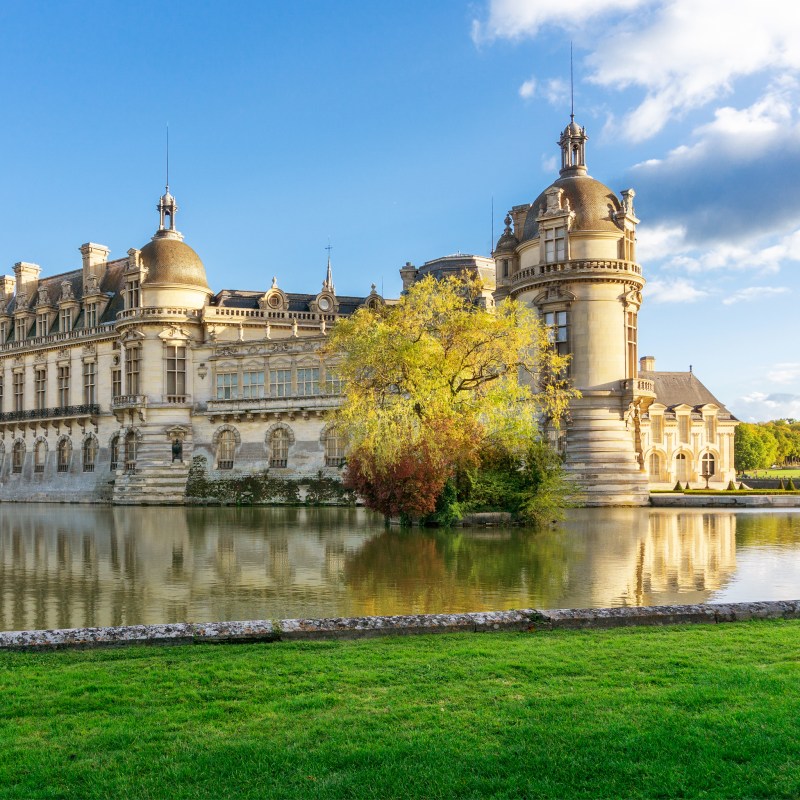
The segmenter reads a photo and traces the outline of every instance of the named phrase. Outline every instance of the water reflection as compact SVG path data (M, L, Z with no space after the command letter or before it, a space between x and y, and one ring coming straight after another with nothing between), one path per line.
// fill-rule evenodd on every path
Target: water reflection
M177 621L435 612L531 607L636 605L733 599L765 599L796 594L800 568L800 515L793 513L716 512L635 509L575 510L561 526L534 534L516 529L461 530L454 532L385 529L381 520L359 509L118 508L3 504L0 519L0 630Z

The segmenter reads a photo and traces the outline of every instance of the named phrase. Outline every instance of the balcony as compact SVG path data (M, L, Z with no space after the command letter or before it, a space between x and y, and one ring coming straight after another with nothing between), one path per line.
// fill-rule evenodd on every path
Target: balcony
M640 378L634 378L623 381L623 390L626 394L631 395L635 398L650 398L651 400L656 398L655 388L655 384L653 380Z
M32 430L39 426L44 427L51 423L57 429L62 423L69 427L72 422L77 422L83 429L88 424L96 426L101 407L96 404L84 404L78 405L4 412L0 413L0 428L6 429L29 426Z
M43 336L25 338L21 340L8 342L0 345L0 353L11 352L22 349L42 347L65 344L79 340L101 336L107 337L116 336L115 328L108 324L86 328L79 328L66 332L61 332Z
M284 418L293 419L298 416L307 419L311 416L322 416L325 412L338 406L341 401L341 395L318 395L240 399L212 400L207 402L205 409L199 409L207 415L212 423L219 419L224 422L231 421L249 421L257 419L266 420L270 418L279 419Z
M133 394L127 395L119 395L112 398L111 405L111 410L117 420L123 425L127 417L133 423L134 415L138 416L139 421L143 423L146 421L147 396L143 395Z
M117 322L142 321L140 320L155 321L165 319L171 322L181 321L190 322L199 322L202 315L202 310L173 307L136 307L122 310L117 313Z

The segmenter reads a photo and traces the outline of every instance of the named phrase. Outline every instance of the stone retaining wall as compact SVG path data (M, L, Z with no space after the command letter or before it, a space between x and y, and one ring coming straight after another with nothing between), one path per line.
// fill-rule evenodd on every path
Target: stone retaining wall
M726 508L787 508L800 507L800 495L751 495L720 492L715 495L691 495L662 493L650 494L650 503L652 507Z
M474 633L498 631L547 631L557 629L603 629L641 625L704 623L710 624L758 619L800 619L800 600L745 603L587 609L521 610L451 614L317 619L266 620L210 623L185 623L29 631L0 632L0 649L32 649L87 648L141 644L235 643L371 637L385 635L404 635L426 633Z

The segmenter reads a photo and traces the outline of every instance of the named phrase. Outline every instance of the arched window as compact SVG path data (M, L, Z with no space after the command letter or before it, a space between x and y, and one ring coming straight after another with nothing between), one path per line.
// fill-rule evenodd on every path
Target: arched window
M25 445L23 441L19 440L14 443L12 450L12 473L21 473L25 455Z
M329 428L326 432L323 439L325 455L325 465L328 467L341 467L344 462L344 441L335 428Z
M656 453L652 453L649 458L648 465L648 470L651 481L662 481L662 460L660 454Z
M119 468L120 456L120 435L117 434L112 437L110 447L110 470L115 472Z
M47 447L46 442L41 439L36 442L34 452L34 473L43 473L46 459Z
M219 434L218 441L217 469L232 469L234 462L236 439L234 432L231 430L224 430Z
M276 428L272 433L270 439L270 467L275 468L286 468L288 459L289 433L285 428Z
M708 452L703 455L701 460L702 474L710 477L715 475L715 466L716 462L713 454Z
M83 445L83 472L93 472L95 468L95 463L97 451L97 443L93 436L89 436L85 441Z
M68 438L64 438L59 441L57 449L57 472L61 473L65 473L69 471L72 451L71 441Z
M126 435L124 441L124 468L126 472L135 472L136 468L136 448L137 450L136 436L135 432L131 430Z
M687 482L689 479L689 473L688 462L685 454L679 452L675 457L675 464L676 480L683 482Z

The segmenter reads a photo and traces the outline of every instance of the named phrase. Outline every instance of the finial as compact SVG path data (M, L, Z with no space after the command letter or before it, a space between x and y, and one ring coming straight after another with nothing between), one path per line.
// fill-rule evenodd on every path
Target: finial
M371 285L371 292L374 293L376 292L376 285L377 284L373 283Z
M326 289L330 291L334 291L334 288L332 280L332 274L330 254L332 247L329 243L325 249L328 251L327 264L326 277L323 283L323 289Z
M504 220L505 226L504 234L511 234L511 228L512 218L508 212Z
M274 276L273 275L272 282L272 288L276 288L277 286L277 278Z

